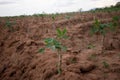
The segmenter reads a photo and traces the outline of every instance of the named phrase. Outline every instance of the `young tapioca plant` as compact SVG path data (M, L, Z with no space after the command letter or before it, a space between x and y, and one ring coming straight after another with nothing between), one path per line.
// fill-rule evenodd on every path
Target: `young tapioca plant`
M113 17L112 22L108 23L101 24L99 20L97 19L95 19L95 21L91 29L91 33L94 34L101 34L103 36L102 41L102 53L104 53L104 44L105 36L108 30L115 31L115 33L117 29L119 24L119 20L120 18L118 16L114 16L116 17Z
M53 21L53 26L52 24L53 27L53 31L55 28L55 23L56 15L54 14L52 14L51 17Z
M104 51L104 43L106 31L106 28L110 26L107 24L101 24L99 20L97 19L95 19L95 21L91 29L91 33L94 34L101 34L103 36L102 39L102 54Z
M109 68L109 64L105 61L102 62L104 67L107 68Z
M64 47L64 43L63 45L62 40L67 38L67 34L66 36L67 30L66 29L62 30L61 29L57 29L57 34L56 38L47 38L43 41L45 42L45 47L40 49L39 52L42 53L43 53L46 48L52 49L52 50L57 52L58 59L59 61L58 62L58 66L57 64L58 69L57 69L59 74L61 74L62 70L61 65L62 67L62 51L66 51L67 49L65 45Z
M53 21L55 20L56 16L55 14L52 14L51 17Z
M119 16L115 16L112 18L113 26L118 26L119 24L119 22L118 22L120 18Z
M15 23L15 22L6 21L5 26L5 27L9 28L10 32L12 32L14 30L12 25L16 24Z
M71 16L70 15L66 15L65 17L68 21L68 25L70 28L70 20Z
M109 28L110 26L111 31L116 31L118 27L120 18L119 16L115 16L112 18L112 22L109 23Z

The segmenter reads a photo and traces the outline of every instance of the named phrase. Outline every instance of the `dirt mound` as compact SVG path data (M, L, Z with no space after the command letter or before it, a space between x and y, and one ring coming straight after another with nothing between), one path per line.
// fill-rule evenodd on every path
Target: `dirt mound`
M69 20L64 18L65 15L61 15L57 17L55 22L53 22L52 18L48 17L44 18L44 20L43 20L39 17L33 17L5 18L1 18L0 27L0 62L1 60L0 67L0 80L119 80L120 78L120 25L118 25L118 29L114 32L108 32L106 35L104 43L105 52L101 54L102 50L102 35L95 35L91 36L90 33L90 29L93 23L94 18L98 18L102 23L107 23L111 22L113 16L116 15L120 15L120 12L113 12L109 13L106 12L102 13L85 13L83 14L75 13ZM56 28L64 28L65 26L68 32L69 40L64 41L64 44L68 47L67 52L62 53L63 57L62 64L62 72L60 76L57 71L57 64L58 60L56 52L54 52L50 50L46 50L44 54L39 54L38 50L43 47L44 47L44 43L43 38L55 37L56 33ZM7 27L5 26L9 25L5 22L10 20L10 23L14 22L16 23L12 25Z

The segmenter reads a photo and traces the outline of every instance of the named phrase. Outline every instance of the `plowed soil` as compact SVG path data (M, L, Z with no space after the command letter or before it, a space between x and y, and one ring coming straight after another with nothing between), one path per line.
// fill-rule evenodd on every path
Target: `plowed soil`
M105 47L104 53L102 53L101 54L103 45L102 40L102 35L98 34L99 35L90 35L90 29L93 23L95 18L99 19L102 23L107 23L112 21L112 17L115 16L120 16L120 12L102 12L98 13L74 13L72 14L70 19L66 19L65 16L68 14L62 14L56 17L55 21L53 21L51 17L47 17L43 18L39 17L24 17L4 18L0 18L0 80L120 80L120 19L119 22L118 29L114 32L108 31L108 33L106 33L104 44L104 49ZM62 28L60 29L66 28L67 30L67 34L69 37L69 39L64 41L64 43L68 48L67 47L67 52L62 52L63 57L62 62L62 71L61 75L57 73L57 66L58 58L56 52L50 51L52 50L47 49L44 54L41 54L37 51L41 48L44 47L45 44L43 40L46 38L55 37L56 35L56 29L58 28ZM6 28L6 22L8 19L11 23L14 22L16 23L12 25L13 29L12 31L10 28ZM88 47L91 46L92 44L92 47Z

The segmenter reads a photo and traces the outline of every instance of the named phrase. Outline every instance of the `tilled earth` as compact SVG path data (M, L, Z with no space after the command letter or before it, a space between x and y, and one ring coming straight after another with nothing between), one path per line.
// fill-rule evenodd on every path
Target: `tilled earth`
M95 18L99 19L102 23L107 23L112 22L112 17L115 16L119 16L120 12L109 12L111 13L105 12L101 12L99 13L75 13L71 15L69 15L70 19L65 18L66 14L62 14L56 17L55 21L50 17L40 18L42 17L24 17L4 18L0 18L0 80L120 80L120 21L119 19L119 24L117 30L114 32L108 31L106 34L104 42L104 47L105 49L103 54L102 51L102 46L103 48L102 38L103 36L99 34L91 35L90 34L90 28L91 28ZM69 39L64 41L63 43L68 47L66 52L62 52L63 57L62 62L62 72L60 76L57 72L57 66L58 58L56 52L50 51L52 50L47 49L44 54L41 54L37 51L41 48L44 47L44 39L46 38L55 37L56 35L56 29L58 28L62 28L60 29L66 28L67 30L67 34L69 37ZM6 21L10 20L8 21L13 22L12 27L6 27Z

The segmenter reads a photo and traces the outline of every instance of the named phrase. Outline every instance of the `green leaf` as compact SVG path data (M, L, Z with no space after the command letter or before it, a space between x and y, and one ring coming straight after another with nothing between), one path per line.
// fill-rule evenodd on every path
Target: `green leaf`
M44 40L46 44L52 43L53 42L53 38L47 38Z
M49 48L53 50L54 51L55 50L59 50L66 51L67 50L66 47L61 44L62 43L57 40L58 39L51 38L47 38L43 41L45 41L46 45L45 44L46 48ZM60 39L61 38L69 38L65 35L67 31L65 28L62 32L60 29L57 29L57 33ZM40 49L40 52L43 52L44 49Z
M60 29L58 27L57 31L57 35L61 35L62 33Z
M54 45L50 44L46 44L46 48L52 48L50 47Z
M58 41L54 39L53 42L54 45L59 45L62 44Z
M52 50L61 49L60 45L61 47L61 43L55 39L53 38L47 38L46 40L45 38L46 46L46 47L52 49Z
M91 36L92 35L98 32L99 31L99 27L93 26L92 27L90 31Z
M109 66L109 64L105 61L102 62L105 68L108 68Z
M52 18L54 21L55 19L55 15L53 13Z
M66 28L63 30L63 35L65 35L67 31Z
M66 34L67 30L65 28L63 31L59 29L57 29L57 37L60 38L67 38Z
M113 21L118 21L120 19L119 16L114 16L113 19Z
M103 35L105 36L106 32L105 30L100 30L99 32Z
M109 23L109 27L111 31L115 31L116 30L116 26L114 26L114 23Z
M40 48L38 52L40 53L44 53L45 49L46 48L41 48L41 50Z
M56 49L61 49L61 44L55 44Z
M99 27L100 23L98 19L95 19L94 26Z

